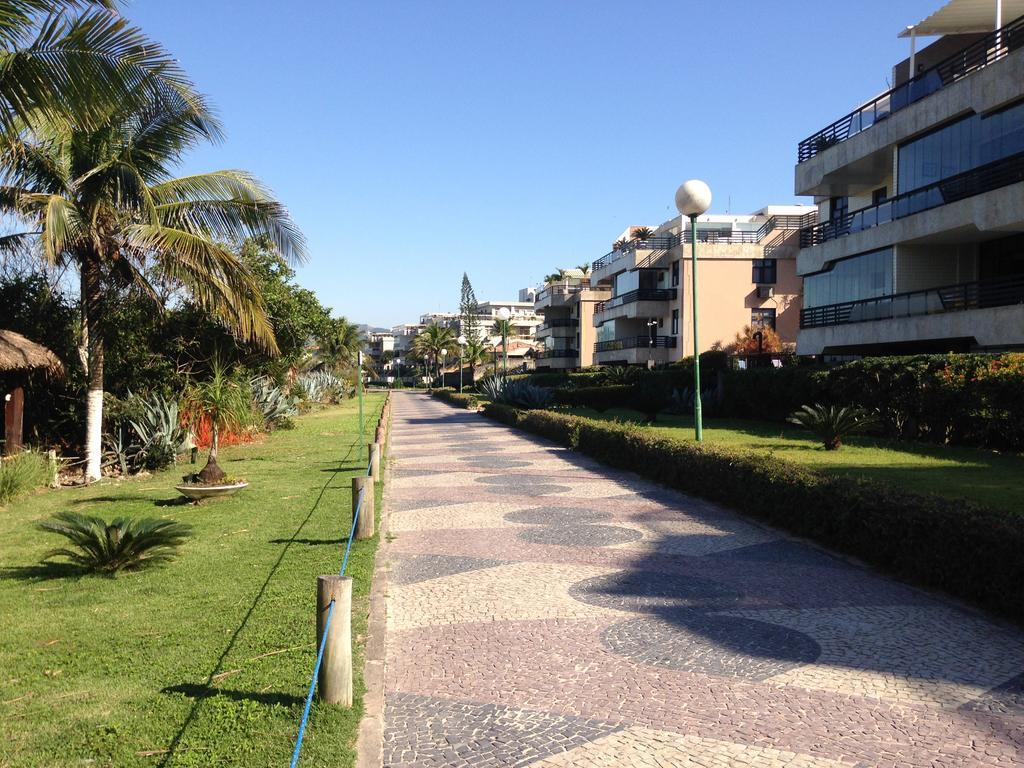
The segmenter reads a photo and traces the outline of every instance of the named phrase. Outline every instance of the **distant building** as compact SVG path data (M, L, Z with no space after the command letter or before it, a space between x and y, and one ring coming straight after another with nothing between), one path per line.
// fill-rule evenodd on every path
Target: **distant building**
M997 6L1021 12L1021 3L951 0L928 18L900 33L911 38L911 56L893 67L893 87L799 143L795 180L796 194L813 196L818 207L815 221L802 230L797 266L805 291L798 343L798 353L831 356L927 352L1001 350L1024 347L1024 16L997 27ZM915 54L916 36L942 36Z
M544 349L537 355L536 366L538 370L556 370L575 369L592 365L594 361L594 348L596 333L593 321L594 305L611 297L610 287L591 286L589 275L578 269L561 270L563 279L547 284L535 294L535 310L543 319L543 324L537 328L537 339L544 344Z
M701 215L697 220L699 352L730 344L746 325L772 327L785 343L796 344L802 294L795 264L800 228L816 212L812 206L769 206L749 215ZM606 365L670 363L694 354L694 342L690 301L692 293L691 247L693 240L689 218L681 223L679 216L653 229L651 237L638 240L632 227L619 239L626 242L593 263L588 287L607 296L593 305L593 324L596 329L593 362Z

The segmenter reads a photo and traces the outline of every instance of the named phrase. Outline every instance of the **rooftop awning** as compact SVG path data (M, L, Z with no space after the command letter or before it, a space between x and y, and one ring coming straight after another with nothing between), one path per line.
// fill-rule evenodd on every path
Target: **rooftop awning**
M941 8L911 28L906 28L899 33L899 37L910 37L912 28L917 36L938 36L950 34L982 33L995 31L996 27L997 4L1000 0L949 0ZM1019 17L1024 15L1024 0L1001 0L1003 25Z

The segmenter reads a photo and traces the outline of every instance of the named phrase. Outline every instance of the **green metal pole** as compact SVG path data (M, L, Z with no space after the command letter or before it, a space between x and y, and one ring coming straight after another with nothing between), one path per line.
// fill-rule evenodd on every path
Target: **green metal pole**
M503 375L507 378L507 368L508 356L507 352L508 330L507 324L503 326Z
M691 246L692 282L692 299L694 350L694 401L695 439L699 442L703 441L699 347L698 324L697 279L697 218L694 214L691 218Z
M463 354L461 344L460 347L460 382L459 391L461 395L463 392Z
M362 371L362 352L358 352L357 375L358 408L359 430L359 439L357 457L357 461L361 459L364 442L364 413L363 394Z

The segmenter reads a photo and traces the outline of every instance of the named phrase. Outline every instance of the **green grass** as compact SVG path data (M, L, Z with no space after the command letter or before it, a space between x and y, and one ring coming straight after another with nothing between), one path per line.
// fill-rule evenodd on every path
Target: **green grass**
M365 471L366 445L357 458L358 426L355 401L346 404L297 418L295 429L276 432L260 443L222 450L222 465L229 474L246 478L252 485L233 498L180 506L171 485L191 468L183 466L148 477L34 494L0 512L0 766L287 766L315 658L315 576L338 572L351 518L351 477ZM56 538L36 529L36 523L63 509L110 517L117 515L170 517L195 527L178 560L165 567L107 578L38 567L43 552L57 544ZM348 571L354 578L353 635L356 639L355 705L351 710L315 705L299 765L352 765L363 692L361 646L366 630L369 591L377 537L354 543ZM370 440L385 395L367 395L365 440Z
M847 438L839 451L826 451L818 440L798 427L751 420L704 419L704 442L730 448L772 452L779 457L820 471L881 481L918 493L932 493L955 498L964 498L1017 513L1024 509L1024 456L968 448L950 447L858 437ZM662 436L685 441L694 440L692 417L672 416L662 414L650 429ZM602 414L586 409L569 409L571 413L597 419L643 422L643 418L636 411L615 409Z

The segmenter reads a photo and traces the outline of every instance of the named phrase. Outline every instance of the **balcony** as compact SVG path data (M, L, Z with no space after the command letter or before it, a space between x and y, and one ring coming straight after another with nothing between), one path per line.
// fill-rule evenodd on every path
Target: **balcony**
M637 289L596 304L594 310L595 314L607 311L625 305L638 302L651 301L661 302L675 300L678 291L674 288L667 289Z
M534 305L535 310L540 310L551 307L563 306L569 298L589 288L589 280L579 280L579 281L549 284L535 296Z
M573 338L578 331L580 322L577 318L551 318L537 328L536 334L538 338L552 337L555 338Z
M675 349L677 342L677 337L671 336L653 336L641 335L626 338L596 342L593 350L597 353L634 349Z
M949 86L1005 57L1024 46L1024 17L1020 17L904 83L888 91L801 142L798 148L798 164L803 163L828 149L866 130L897 112Z
M596 304L594 308L594 324L599 325L610 320L621 318L627 319L648 318L667 314L666 303L677 299L678 288L645 288L631 291Z
M579 351L572 349L547 349L537 354L536 359L539 360L574 359L579 358Z
M595 354L595 362L602 363L630 364L665 363L669 362L673 351L677 345L677 338L672 336L654 336L642 335L634 337L629 337L596 343L594 348Z
M849 213L841 218L803 228L800 233L800 248L809 248L854 233L869 229L945 205L1024 181L1024 153L1019 153L907 193L896 196L876 205Z
M882 320L1019 305L1024 305L1024 274L1000 278L953 285L874 298L801 309L800 329L808 329Z

